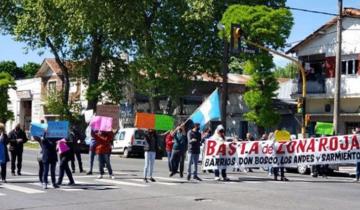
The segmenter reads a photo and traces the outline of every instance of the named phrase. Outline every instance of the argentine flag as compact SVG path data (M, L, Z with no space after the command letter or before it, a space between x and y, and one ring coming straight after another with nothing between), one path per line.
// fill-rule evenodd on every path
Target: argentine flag
M199 123L201 128L203 128L206 124L207 123L212 120L220 120L221 116L220 111L220 107L219 92L217 88L201 105L190 117L190 121L191 120L195 123Z

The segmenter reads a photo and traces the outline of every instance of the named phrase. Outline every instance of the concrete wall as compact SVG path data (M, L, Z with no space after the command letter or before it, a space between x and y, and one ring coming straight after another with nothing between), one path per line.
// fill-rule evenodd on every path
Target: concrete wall
M325 53L326 57L335 56L336 44L336 24L324 31L324 35L320 35L315 39L311 41L306 45L305 45L298 51L297 56L303 56L317 54ZM343 30L342 34L343 38L342 47L342 54L348 55L349 54L358 54L360 51L360 19L354 18L345 17L343 21Z
M8 104L8 108L14 113L15 120L6 122L6 128L9 132L17 123L23 123L22 113L21 102L23 100L30 101L32 102L31 113L31 121L36 122L40 122L44 114L43 105L41 99L41 78L36 78L32 79L17 80L16 83L17 90L10 89L8 92L10 99L10 104ZM17 91L30 91L32 97L28 99L22 99L17 96Z

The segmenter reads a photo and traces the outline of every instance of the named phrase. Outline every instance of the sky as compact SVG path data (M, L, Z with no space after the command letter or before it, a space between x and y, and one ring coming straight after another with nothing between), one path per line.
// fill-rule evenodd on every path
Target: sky
M39 51L29 51L26 53L25 49L26 45L23 43L16 42L9 36L0 35L0 61L9 60L15 60L19 67L28 62L32 62L41 63L45 57L46 58L53 57L51 53L46 49L43 54L39 56ZM300 41L310 34L322 25L332 18L332 16L302 12L292 10L293 15L294 19L294 24L290 35L288 39L287 38L287 43L291 43ZM291 7L298 8L322 11L332 13L337 13L337 4L338 0L287 0L287 6ZM351 7L360 8L360 0L343 0L343 7ZM273 59L277 66L282 66L287 65L288 61L277 56Z

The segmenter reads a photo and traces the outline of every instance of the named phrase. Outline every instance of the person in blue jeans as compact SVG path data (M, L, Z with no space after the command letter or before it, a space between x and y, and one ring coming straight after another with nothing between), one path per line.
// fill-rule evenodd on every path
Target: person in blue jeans
M92 139L90 139L89 150L89 155L90 167L88 172L87 175L92 175L93 173L92 174L93 169L94 161L96 153L95 150L96 145L96 141L93 137L89 137ZM91 132L93 132L92 130Z
M189 131L187 135L188 141L188 151L189 155L188 170L187 180L189 181L191 178L192 169L192 165L194 165L194 172L193 177L195 180L202 181L198 176L198 164L200 152L201 140L201 133L199 132L200 128L200 124L199 123L195 123L193 128L190 130Z
M149 179L151 182L155 182L155 180L152 175L153 175L153 171L156 155L156 153L158 149L158 141L156 132L152 129L151 128L145 136L146 145L144 147L144 152L145 150L144 156L145 156L144 175L144 182L148 182L148 174L150 178Z

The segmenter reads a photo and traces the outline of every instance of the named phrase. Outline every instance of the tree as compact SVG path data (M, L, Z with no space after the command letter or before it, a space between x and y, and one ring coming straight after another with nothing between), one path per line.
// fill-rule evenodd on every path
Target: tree
M94 89L93 86L99 86L99 73L103 61L110 58L116 58L127 42L131 42L131 38L123 39L123 35L127 35L133 33L130 26L132 21L128 17L130 13L137 9L130 7L134 4L129 0L120 2L116 0L98 1L76 0L26 0L22 1L12 0L3 0L7 2L1 9L8 13L0 17L1 23L6 24L2 28L11 34L15 35L17 40L25 42L29 48L41 50L45 48L49 48L53 54L64 75L63 79L64 85L63 104L68 105L69 93L69 69L67 63L71 60L81 60L88 63L87 80L90 90ZM97 94L89 98L88 109L95 109L98 98Z
M24 73L26 78L33 78L36 74L38 71L40 67L40 64L32 62L29 62L25 64L22 67L22 69Z
M0 118L0 122L4 123L5 125L6 121L7 121L14 118L13 112L9 111L8 108L9 99L8 90L11 88L15 89L16 88L14 79L9 73L5 72L0 72Z
M225 12L221 21L226 27L225 33L227 37L230 37L231 23L240 24L241 28L246 39L276 49L284 47L286 39L289 35L293 22L292 14L286 9L275 9L265 6L254 6L232 5ZM271 54L265 51L261 51L255 55L240 54L244 71L252 77L246 85L248 89L244 96L245 102L249 109L249 112L245 114L246 119L255 123L260 127L274 127L278 122L279 118L279 114L273 110L272 100L275 96L275 92L278 88L278 84L271 69L274 67ZM224 35L220 32L220 36Z
M25 75L22 69L18 67L15 61L3 61L1 62L0 63L0 72L6 72L10 74L10 75L16 79L21 79L25 77Z
M274 73L276 78L295 78L298 72L298 66L294 63L289 63L284 67L279 67L275 68Z

